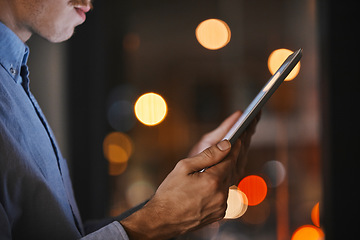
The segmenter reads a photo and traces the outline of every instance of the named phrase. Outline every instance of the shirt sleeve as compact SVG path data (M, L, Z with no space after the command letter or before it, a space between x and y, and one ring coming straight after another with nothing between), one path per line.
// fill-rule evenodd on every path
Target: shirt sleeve
M111 240L129 240L128 236L127 236L126 232L122 226L118 221L115 221L98 230L80 239L81 240L104 240L102 239Z

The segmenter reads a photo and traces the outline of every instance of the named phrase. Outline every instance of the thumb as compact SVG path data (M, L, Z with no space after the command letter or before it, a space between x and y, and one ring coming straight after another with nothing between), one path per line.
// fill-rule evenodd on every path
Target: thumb
M227 140L223 140L217 144L206 149L200 153L191 158L186 159L183 161L188 161L187 163L188 169L188 173L192 173L200 171L215 165L222 161L227 155L231 149L231 145L229 141Z

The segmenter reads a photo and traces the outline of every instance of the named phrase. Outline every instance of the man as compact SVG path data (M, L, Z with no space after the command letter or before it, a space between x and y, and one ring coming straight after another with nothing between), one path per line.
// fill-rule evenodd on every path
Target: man
M91 3L86 0L0 0L0 239L132 239L168 239L201 227L212 222L220 220L224 217L229 186L238 182L251 137L255 130L256 120L233 147L227 140L219 142L242 113L236 112L227 119L215 130L205 135L190 153L189 158L181 160L158 188L154 196L143 206L117 219L106 220L92 233L87 233L80 217L73 193L66 163L61 154L51 130L41 110L29 89L28 69L26 64L29 52L25 43L34 32L52 42L60 42L70 38L76 26L84 22L86 18L85 14L91 9Z

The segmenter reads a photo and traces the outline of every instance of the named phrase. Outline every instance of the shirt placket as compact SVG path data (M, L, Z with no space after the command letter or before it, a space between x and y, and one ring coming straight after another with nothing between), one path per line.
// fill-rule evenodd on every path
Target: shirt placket
M31 102L33 105L36 112L46 131L48 135L55 154L57 161L58 168L64 185L65 186L64 182L62 172L60 161L63 160L60 156L60 153L54 137L52 132L47 122L43 113L42 112L40 107L35 98L30 91L29 86L29 81L28 74L29 76L28 68L26 65L22 65L21 68L20 75L22 78L22 85ZM70 195L69 191L70 190L65 187L65 190L68 196L67 198L69 202L71 210L77 227L79 231L83 236L84 233L82 227L80 214L77 210L76 204L74 198L69 196Z

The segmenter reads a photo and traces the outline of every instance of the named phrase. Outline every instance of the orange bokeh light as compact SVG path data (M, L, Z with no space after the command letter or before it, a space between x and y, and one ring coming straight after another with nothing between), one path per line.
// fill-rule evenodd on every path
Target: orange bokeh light
M241 181L238 186L239 189L247 196L248 200L248 204L249 206L253 206L257 205L262 202L265 198L267 194L267 185L263 178L259 176L254 175L250 175L241 180Z
M108 173L111 176L117 176L123 173L126 169L128 164L127 162L123 163L117 163L109 162Z
M133 151L133 145L131 140L128 135L125 134L120 132L112 132L106 136L103 143L103 147L104 155L109 162L120 163L127 162L128 158L129 158Z
M324 239L324 234L322 230L321 229L311 225L305 225L303 226L302 226L295 231L291 239L292 240L320 240Z
M127 166L128 160L132 154L133 150L133 145L131 140L129 136L123 133L119 132L113 132L108 134L105 138L103 142L103 150L105 158L109 161L109 175L115 176L120 174L124 172Z
M319 208L319 201L313 208L311 212L311 217L312 221L315 226L320 227L320 223Z

